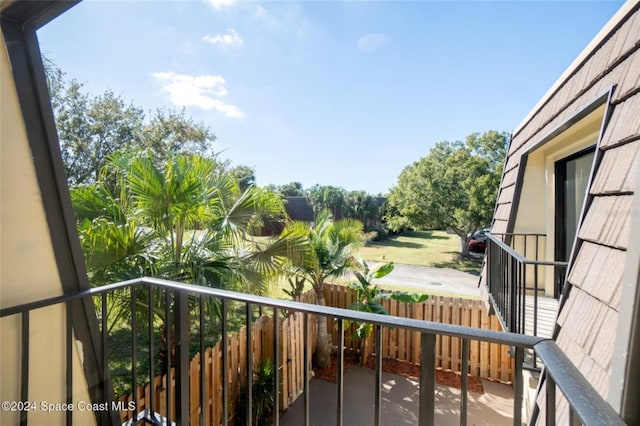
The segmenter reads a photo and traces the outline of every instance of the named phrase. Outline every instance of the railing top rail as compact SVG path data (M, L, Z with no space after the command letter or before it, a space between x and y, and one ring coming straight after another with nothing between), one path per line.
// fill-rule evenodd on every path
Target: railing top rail
M528 237L526 236L539 237L546 237L546 234L540 233L509 233L503 232L505 233L499 233L491 232L492 235L498 235L517 236L523 236Z
M374 314L345 309L271 298L224 290L209 288L191 284L180 283L162 279L144 277L136 279L89 289L72 295L61 296L3 309L0 310L0 318L60 303L68 302L91 296L96 296L113 290L122 289L134 286L155 286L180 291L282 309L298 311L337 318L352 321L365 322L390 327L397 327L422 332L458 337L529 348L544 339L532 336L439 323L413 319Z
M564 395L582 423L586 425L622 425L626 424L615 411L596 391L582 374L557 345L554 341L548 340L537 343L534 347L535 351L544 361L546 373L551 376Z
M561 261L555 261L533 260L527 258L517 252L511 247L496 237L494 235L509 235L507 234L498 234L486 233L487 237L493 242L515 259L519 262L529 265L554 266L567 266L569 262Z

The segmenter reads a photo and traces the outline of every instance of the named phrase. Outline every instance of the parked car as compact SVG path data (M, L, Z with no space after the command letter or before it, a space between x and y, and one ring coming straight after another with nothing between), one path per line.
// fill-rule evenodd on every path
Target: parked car
M468 244L468 248L470 252L479 253L485 253L486 248L487 233L491 230L487 228L482 230L475 232L471 237Z

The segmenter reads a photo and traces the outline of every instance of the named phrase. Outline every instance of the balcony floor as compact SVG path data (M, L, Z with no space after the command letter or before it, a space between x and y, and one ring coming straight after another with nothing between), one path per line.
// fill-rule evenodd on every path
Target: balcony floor
M552 297L538 296L537 334L538 337L550 338L552 334L558 309L558 300ZM533 317L534 307L534 296L526 296L525 303L525 334L534 336L533 327L534 321Z
M387 373L383 373L381 425L414 425L418 423L418 409L419 387L417 381L406 377ZM367 425L374 424L374 401L375 375L373 370L360 367L352 367L344 374L344 425ZM468 423L476 425L512 425L513 399L513 387L483 380L484 394L468 393ZM336 384L316 379L310 381L310 425L325 426L336 425ZM436 415L435 424L440 425L459 425L460 401L460 389L437 385L436 390ZM281 417L280 424L284 426L297 426L303 424L304 402L300 396L294 403Z

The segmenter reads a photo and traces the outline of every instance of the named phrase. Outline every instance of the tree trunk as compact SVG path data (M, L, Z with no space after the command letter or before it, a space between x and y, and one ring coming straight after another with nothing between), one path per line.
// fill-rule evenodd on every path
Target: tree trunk
M461 257L465 258L469 258L470 256L468 245L470 240L470 237L465 233L459 233L458 235L460 239L461 245L461 249L460 251Z
M330 354L331 354L327 329L327 316L318 316L318 329L316 342L315 365L320 368L325 368L330 366L331 361ZM316 290L317 304L322 306L326 306L323 291L322 289Z

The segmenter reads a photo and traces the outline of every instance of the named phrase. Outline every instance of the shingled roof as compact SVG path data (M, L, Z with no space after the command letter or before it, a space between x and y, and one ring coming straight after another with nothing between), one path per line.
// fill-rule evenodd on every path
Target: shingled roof
M285 197L285 205L286 211L289 216L292 220L307 222L314 222L315 218L313 209L307 198L303 196L296 196L292 197Z

